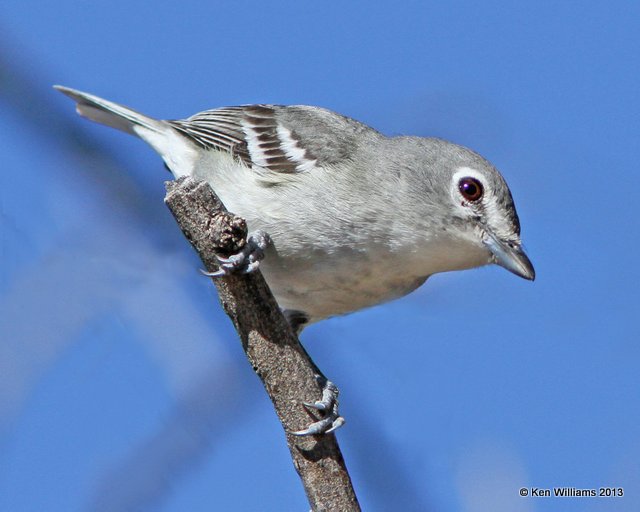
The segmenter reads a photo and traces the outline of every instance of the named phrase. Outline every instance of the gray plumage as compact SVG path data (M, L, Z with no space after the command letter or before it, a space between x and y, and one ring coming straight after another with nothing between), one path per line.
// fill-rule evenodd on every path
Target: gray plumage
M519 221L508 186L497 170L481 156L461 146L435 138L387 137L359 122L318 107L262 105L223 108L199 113L185 120L157 121L127 108L72 89L56 87L77 102L78 112L85 117L141 137L161 155L174 176L189 175L208 180L229 210L247 219L250 230L263 230L270 234L273 243L260 267L280 305L287 310L303 313L311 322L381 303L410 293L432 274L496 263L527 279L534 279L533 267L521 248ZM468 191L479 191L482 197L475 199Z

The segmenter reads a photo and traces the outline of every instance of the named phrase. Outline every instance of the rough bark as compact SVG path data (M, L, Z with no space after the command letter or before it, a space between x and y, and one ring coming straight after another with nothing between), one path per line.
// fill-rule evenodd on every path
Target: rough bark
M289 433L306 427L313 419L302 405L302 401L313 402L321 397L321 388L314 376L320 372L304 349L284 318L261 273L257 271L247 275L233 275L213 280L223 307L235 326L249 361L263 383L284 428L293 463L301 479L313 511L360 511L354 490L335 436L331 434L308 437L297 437ZM246 242L247 228L244 220L228 212L207 183L189 178L181 178L174 182L167 182L167 195L165 200L184 234L200 256L207 270L217 270L216 254L227 255L237 252Z

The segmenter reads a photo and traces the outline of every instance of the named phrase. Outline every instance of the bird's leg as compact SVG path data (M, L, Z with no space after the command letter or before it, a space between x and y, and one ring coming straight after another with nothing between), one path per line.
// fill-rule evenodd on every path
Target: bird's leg
M202 271L203 274L209 277L220 277L227 276L234 273L250 273L256 270L259 266L260 262L264 257L264 252L272 243L270 236L265 232L259 230L250 234L247 238L247 243L239 252L228 257L216 256L219 263L219 270L212 272Z
M338 411L338 397L339 391L336 385L318 371L315 376L318 382L322 387L322 395L321 399L313 403L303 402L308 411L318 411L321 417L316 421L312 423L305 429L298 431L291 432L292 435L303 436L330 433L344 424L345 420L340 415ZM282 313L297 337L310 320L308 314L303 311L290 309L283 309Z
M296 431L290 433L297 436L304 436L331 433L340 427L345 423L345 419L338 412L338 398L339 391L335 384L322 375L316 375L316 378L322 386L323 390L321 399L313 403L303 402L303 405L309 410L319 411L322 417L318 420L312 423L305 429Z
M303 311L290 309L286 309L282 308L282 312L287 322L295 334L299 336L302 330L306 327L310 320L308 315Z

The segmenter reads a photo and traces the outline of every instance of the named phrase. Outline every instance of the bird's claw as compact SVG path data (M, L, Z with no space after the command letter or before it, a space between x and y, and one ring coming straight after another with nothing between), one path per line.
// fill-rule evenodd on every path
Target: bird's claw
M323 391L321 399L313 403L307 402L302 403L307 409L311 409L322 412L324 416L314 422L305 429L297 431L291 432L292 435L301 436L305 436L330 433L341 427L345 423L345 419L338 413L338 401L337 399L339 392L338 388L330 381L321 376L317 376L318 380L323 383Z
M326 411L333 407L334 405L337 406L337 399L339 391L336 385L331 381L324 379L324 380L320 377L315 377L320 380L323 385L322 399L313 403L303 402L306 407L321 411Z
M203 275L214 278L227 276L234 273L248 274L258 269L260 262L264 257L266 249L272 242L268 234L262 231L255 231L248 236L246 244L239 252L228 257L224 257L216 255L219 265L219 269L212 272L201 270Z

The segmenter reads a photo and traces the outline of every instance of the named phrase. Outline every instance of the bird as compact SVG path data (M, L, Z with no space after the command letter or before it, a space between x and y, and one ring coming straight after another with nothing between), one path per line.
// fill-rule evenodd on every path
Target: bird
M220 259L221 269L211 275L215 277L234 272L250 272L259 267L286 318L297 333L308 325L330 317L347 314L407 295L435 274L497 264L523 279L535 280L535 270L522 245L520 222L510 190L501 173L486 159L466 147L435 137L387 136L361 122L317 106L257 104L207 109L183 120L158 120L100 97L63 86L53 86L76 102L77 112L88 119L142 138L159 154L174 177L188 176L208 182L230 212L245 218L250 234L247 245L239 254ZM344 420L335 413L324 432L333 430ZM334 410L330 398L324 406Z

